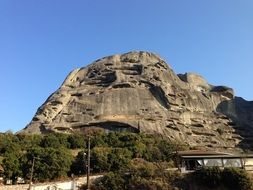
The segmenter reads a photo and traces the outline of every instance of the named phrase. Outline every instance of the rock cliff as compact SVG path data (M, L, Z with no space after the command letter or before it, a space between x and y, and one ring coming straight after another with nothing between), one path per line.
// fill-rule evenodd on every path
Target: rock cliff
M97 129L120 131L127 131L151 133L158 133L167 137L172 140L176 139L187 143L192 146L203 146L211 148L226 148L240 146L244 147L253 141L253 102L248 102L240 98L234 97L233 89L223 86L214 86L209 84L204 78L197 74L189 73L176 75L167 63L158 56L152 53L144 52L131 52L120 55L115 55L102 58L87 66L73 71L69 74L59 89L51 95L41 107L37 111L31 122L20 132L25 133L46 133L51 131L64 132L82 131L90 127Z

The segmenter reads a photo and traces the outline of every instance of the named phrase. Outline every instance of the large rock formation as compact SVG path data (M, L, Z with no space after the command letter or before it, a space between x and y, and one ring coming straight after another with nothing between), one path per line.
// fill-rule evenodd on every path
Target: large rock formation
M82 131L88 127L99 128L105 130L123 131L126 130L135 132L158 133L163 135L173 140L176 139L187 143L192 146L203 146L213 148L227 148L242 145L245 139L249 142L253 137L252 126L253 128L253 103L234 97L233 89L227 87L210 85L204 78L199 75L193 73L189 73L176 75L170 67L158 56L152 53L144 52L131 52L125 54L106 57L98 60L86 67L72 71L59 89L48 98L44 104L40 107L30 123L22 132L29 133L46 133L51 131L64 132Z

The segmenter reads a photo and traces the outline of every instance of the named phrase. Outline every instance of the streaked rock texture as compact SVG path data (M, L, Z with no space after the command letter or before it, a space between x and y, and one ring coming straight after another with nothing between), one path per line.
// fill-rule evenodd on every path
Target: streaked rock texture
M45 103L40 107L30 123L22 132L29 133L46 133L51 131L66 132L81 131L88 127L99 128L105 130L109 130L122 131L127 130L135 132L158 133L163 135L171 139L176 139L186 142L192 146L203 146L213 148L226 148L238 146L243 146L244 139L248 143L253 137L252 129L253 125L253 107L252 103L239 98L234 98L233 89L223 86L215 86L211 85L201 76L193 73L189 73L176 75L170 67L158 56L152 53L144 52L131 52L126 54L109 56L98 60L88 66L72 71L65 80L61 87L47 99Z

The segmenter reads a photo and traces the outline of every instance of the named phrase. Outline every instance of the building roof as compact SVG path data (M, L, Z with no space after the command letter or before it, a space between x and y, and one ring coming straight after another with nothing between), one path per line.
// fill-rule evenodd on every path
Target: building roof
M195 150L188 150L186 151L179 151L176 153L180 156L204 156L219 155L232 155L229 153L219 152L211 151Z
M180 151L177 153L180 157L185 158L253 158L253 154L233 154L221 152L209 151L194 150L190 150L188 151Z

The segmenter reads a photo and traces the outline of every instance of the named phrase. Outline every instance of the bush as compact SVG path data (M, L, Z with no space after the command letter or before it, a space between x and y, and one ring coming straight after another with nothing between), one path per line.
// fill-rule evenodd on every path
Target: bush
M40 146L41 142L43 138L41 135L37 135L37 134L32 135L18 134L17 136L19 139L19 143L23 151L24 150L30 149Z
M61 147L68 148L70 147L70 145L68 141L68 136L67 134L59 133L51 133L47 135L45 135L40 144L41 147L46 148L50 147L53 148L57 148Z
M223 172L223 179L224 185L228 187L229 189L244 190L251 190L252 188L252 182L246 171L242 169L234 168L225 168Z
M91 152L91 168L92 168L94 172L100 172L109 171L111 166L110 161L109 163L108 156L110 152L111 154L112 149L107 147L95 147Z
M202 168L199 170L195 172L195 178L197 182L198 183L212 188L217 187L221 184L222 177L221 173L221 169L218 167L210 167L206 168Z
M136 158L138 159L133 159L129 167L129 171L131 174L133 176L147 178L152 178L154 177L156 173L157 167L154 163L149 162L142 159Z
M110 172L104 176L101 180L95 183L92 189L95 190L125 190L132 189L153 190L168 190L172 189L170 183L176 178L171 175L167 175L167 171L163 168L158 167L157 164L146 161L138 158L131 161L128 167L120 171Z
M42 181L54 179L73 173L77 175L86 173L85 165L84 150L87 154L87 135L75 133L74 134L52 133L43 136L39 135L28 135L22 134L16 135L10 133L0 134L0 155L3 161L3 166L5 169L5 177L14 179L18 176L22 176L26 179L28 179L31 172L32 158L34 156L40 158L35 160L34 176L38 181ZM128 172L127 170L132 159L139 158L152 162L168 162L172 163L172 153L176 150L182 149L176 143L166 140L160 136L140 133L139 134L127 132L116 132L104 133L100 131L91 131L90 135L91 149L91 170L93 173L114 171L115 172L121 170ZM153 170L151 166L151 168L133 168L129 170L135 170L143 179L149 176L156 176L157 180L151 182L153 184L160 184L158 177L159 178L165 177L157 174L157 169ZM77 154L73 162L69 149L76 149L79 148L85 149ZM72 151L74 155L76 151ZM148 167L151 165L147 164L146 166ZM138 181L136 177L136 182Z
M122 174L117 173L109 172L95 185L94 185L92 189L99 190L122 190L126 189L125 186L125 180Z
M108 160L110 164L110 171L116 171L121 170L127 167L128 167L130 161L132 157L132 153L127 149L121 148L114 148L108 155Z
M69 146L69 148L73 149L80 148L84 148L86 145L86 137L85 139L84 135L78 134L72 134L70 135L69 135L67 139Z
M153 180L148 180L145 178L140 178L138 179L137 179L130 184L128 189L133 189L150 190L168 190L172 189L171 186L167 183L165 183L159 179Z
M10 133L6 133L8 134L0 134L0 154L5 154L5 152L15 152L20 150L21 148L19 144L19 140L18 137Z
M83 154L88 151L80 151L79 153L78 151L78 155L75 158L71 165L70 169L70 173L73 174L78 175L85 174L86 172L86 164L87 160L86 159L86 155Z
M234 168L226 168L222 170L218 167L211 167L207 168L203 168L193 173L194 180L196 183L202 185L206 187L215 188L221 185L223 185L229 189L232 190L252 190L252 182L246 171L242 169Z

